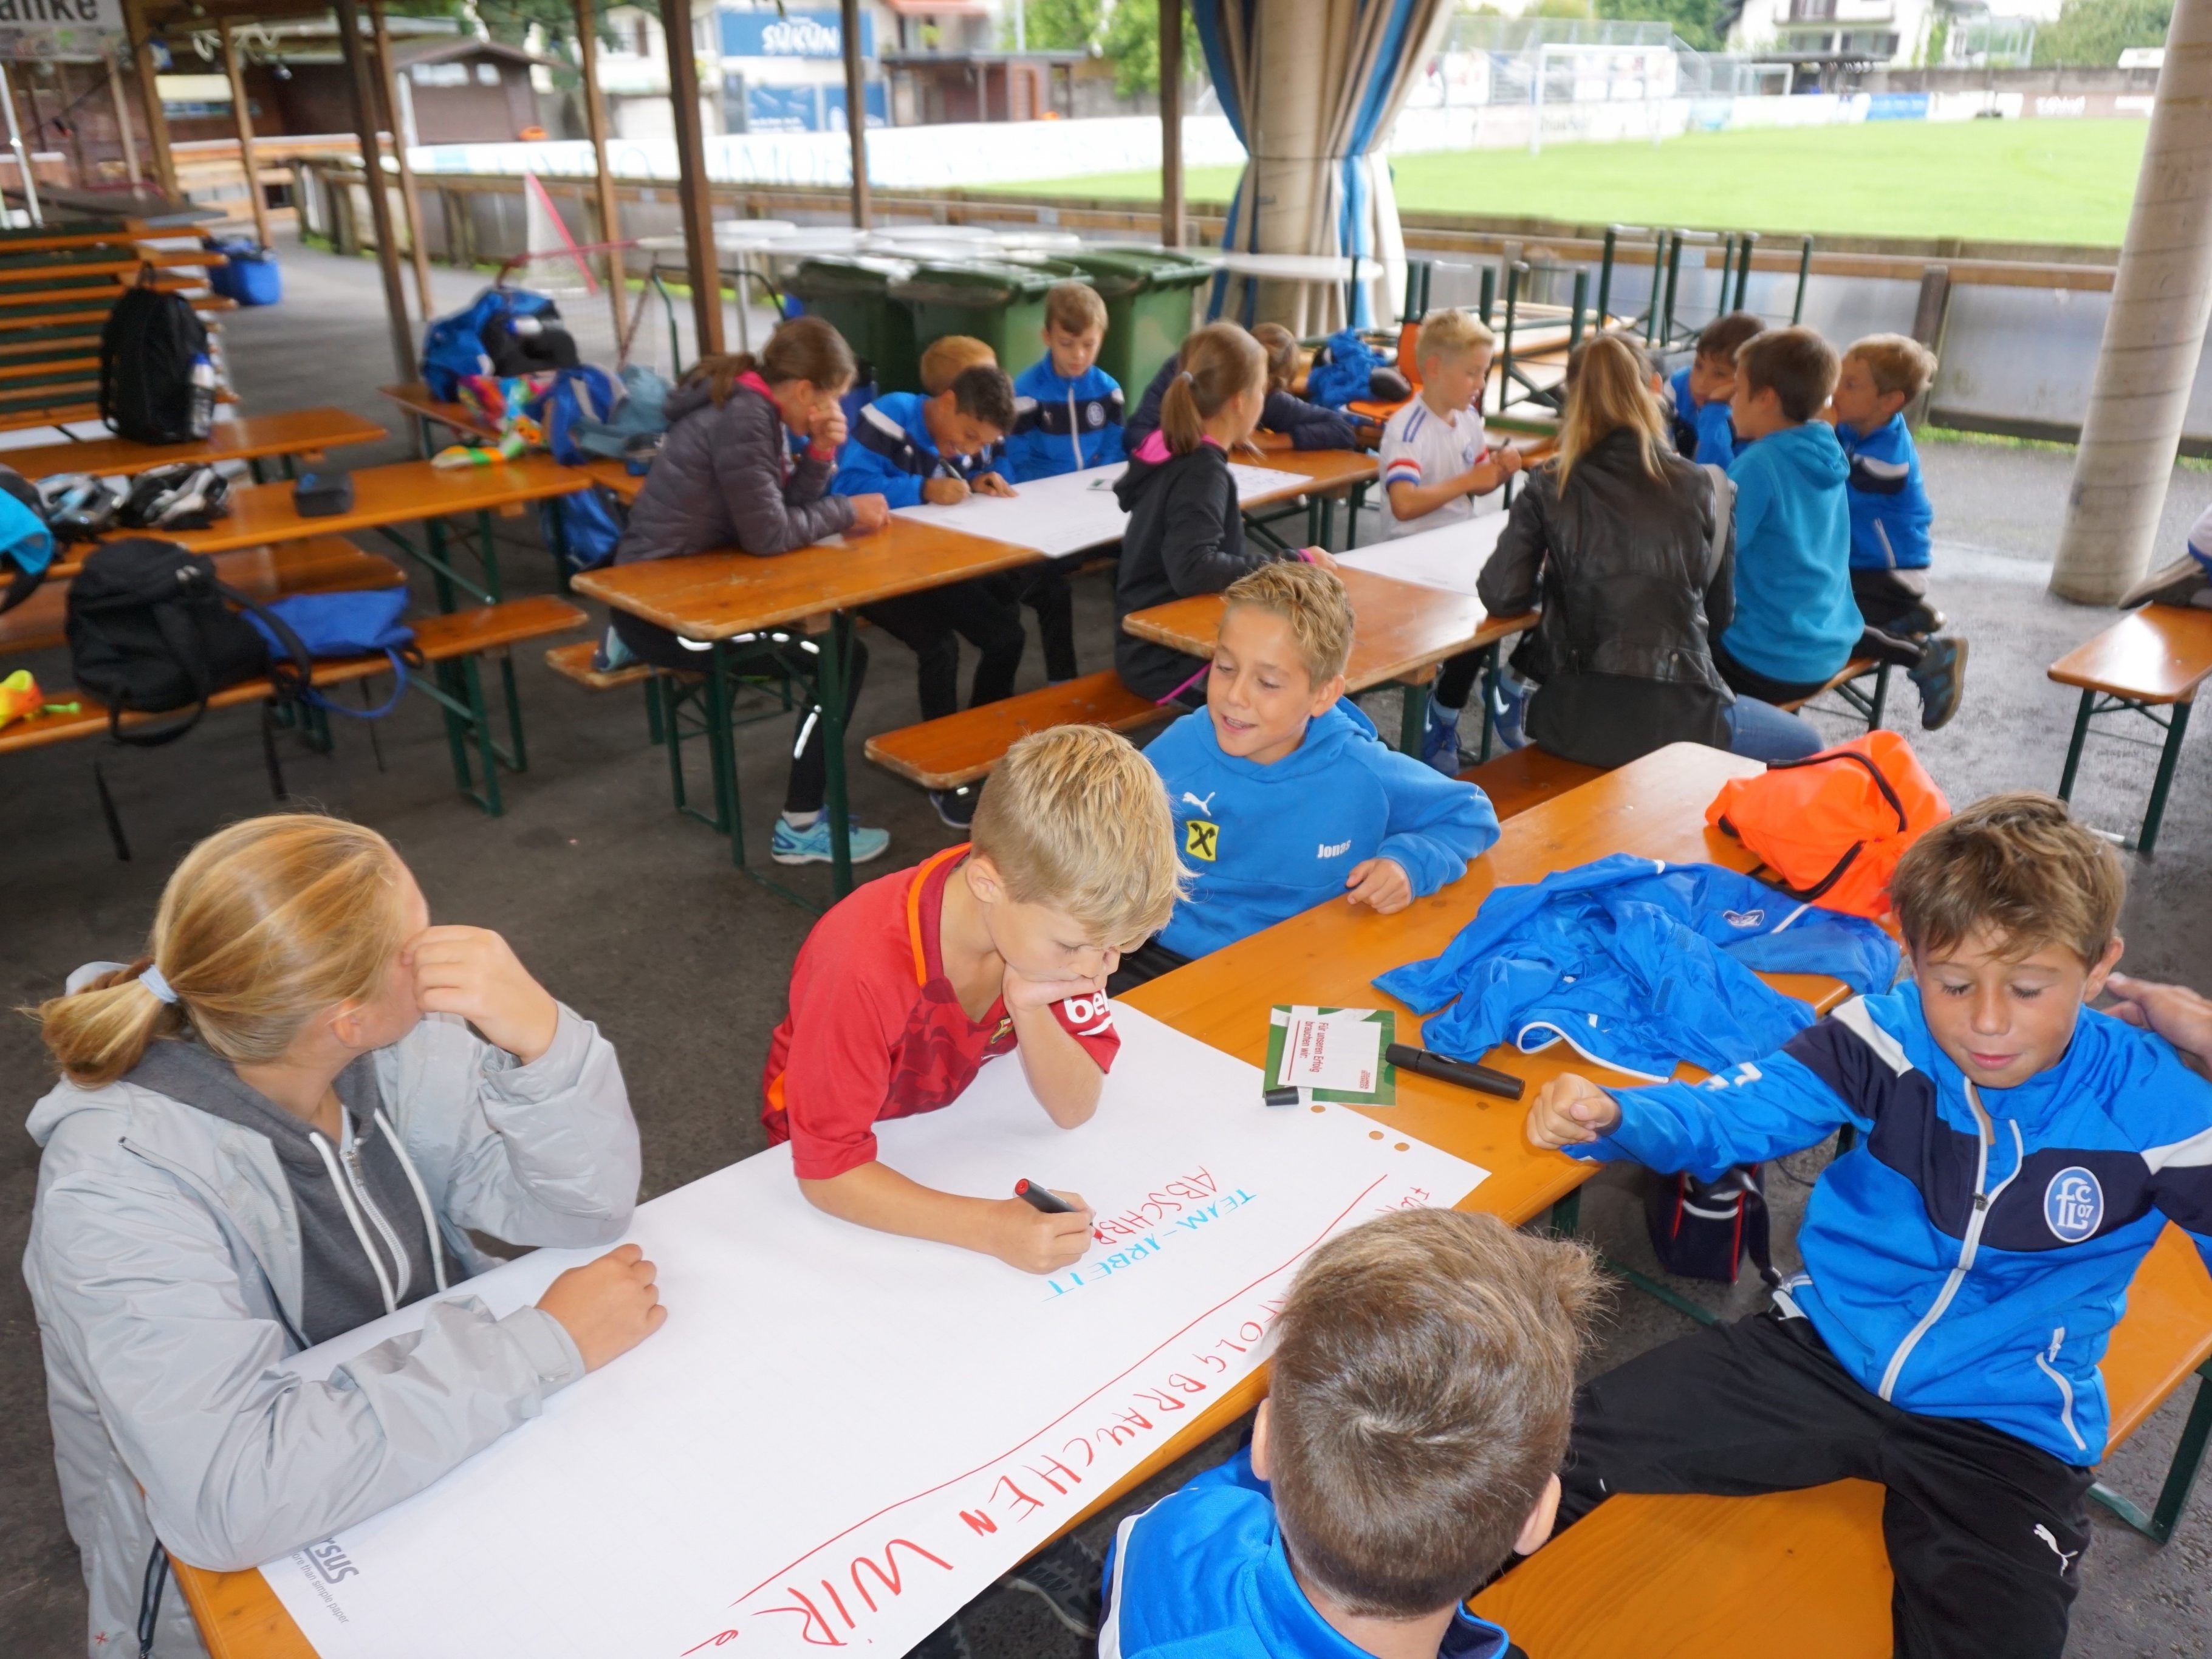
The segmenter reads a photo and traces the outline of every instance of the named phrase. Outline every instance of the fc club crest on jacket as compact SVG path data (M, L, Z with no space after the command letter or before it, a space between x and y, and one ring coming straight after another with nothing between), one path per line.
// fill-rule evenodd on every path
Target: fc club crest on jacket
M2051 1179L2045 1194L2044 1206L2046 1222L2054 1236L2066 1243L2079 1243L2094 1234L2104 1215L2104 1197L2100 1183L2092 1171L2077 1165L2062 1170Z

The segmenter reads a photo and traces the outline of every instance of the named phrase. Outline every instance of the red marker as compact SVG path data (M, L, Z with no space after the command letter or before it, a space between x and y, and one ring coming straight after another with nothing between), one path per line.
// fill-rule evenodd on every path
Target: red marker
M1042 1213L1073 1213L1073 1207L1042 1185L1022 1178L1015 1183L1014 1194Z

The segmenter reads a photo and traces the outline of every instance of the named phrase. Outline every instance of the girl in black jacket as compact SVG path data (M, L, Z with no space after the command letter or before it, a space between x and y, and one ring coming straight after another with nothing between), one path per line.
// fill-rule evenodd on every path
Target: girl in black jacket
M828 493L847 428L839 401L857 372L853 353L836 329L818 317L800 317L780 325L760 353L702 358L666 401L671 428L630 513L614 557L617 564L711 552L777 556L848 530L873 531L888 522L887 503L881 494L846 496ZM822 815L827 774L817 703L811 696L799 712L801 741L790 770L784 810L774 830L770 856L781 864L830 861L829 828ZM710 665L708 649L636 616L613 611L613 634L629 656L665 669L702 672ZM793 672L811 683L816 661L793 641L772 633L747 646L724 648L729 673ZM878 858L889 845L887 831L854 825L848 840L854 863ZM858 638L850 641L847 707L858 701L867 665L866 649ZM793 456L792 438L808 439L805 453Z
M1159 399L1159 426L1133 448L1128 465L1114 489L1129 515L1117 572L1115 665L1124 683L1139 694L1163 702L1177 696L1193 708L1203 703L1203 660L1122 632L1117 625L1128 613L1189 595L1220 592L1248 571L1271 562L1270 555L1248 549L1228 452L1249 439L1267 398L1266 360L1259 343L1237 325L1218 321L1194 332L1185 343L1178 369ZM1296 556L1333 567L1328 554L1310 548Z

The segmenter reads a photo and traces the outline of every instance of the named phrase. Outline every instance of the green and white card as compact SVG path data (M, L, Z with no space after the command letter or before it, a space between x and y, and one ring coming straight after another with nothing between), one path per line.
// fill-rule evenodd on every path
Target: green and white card
M1265 1075L1269 1088L1297 1087L1305 1099L1359 1105L1395 1105L1395 1071L1384 1055L1395 1038L1395 1012L1384 1010L1277 1005L1272 1011Z

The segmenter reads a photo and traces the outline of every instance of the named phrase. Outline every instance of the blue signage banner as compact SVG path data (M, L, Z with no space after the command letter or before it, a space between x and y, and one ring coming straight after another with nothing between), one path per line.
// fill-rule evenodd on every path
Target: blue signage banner
M790 10L780 15L774 10L741 10L725 9L719 12L722 54L726 57L841 58L843 49L840 12L834 9ZM861 16L860 53L864 59L874 58L872 16L864 12Z
M1894 120L1926 120L1929 116L1930 97L1926 92L1911 93L1880 93L1870 94L1866 119L1869 121Z
M746 131L754 132L844 131L847 122L846 88L841 84L749 85L744 88ZM866 123L872 127L889 125L885 84L879 81L865 83Z

